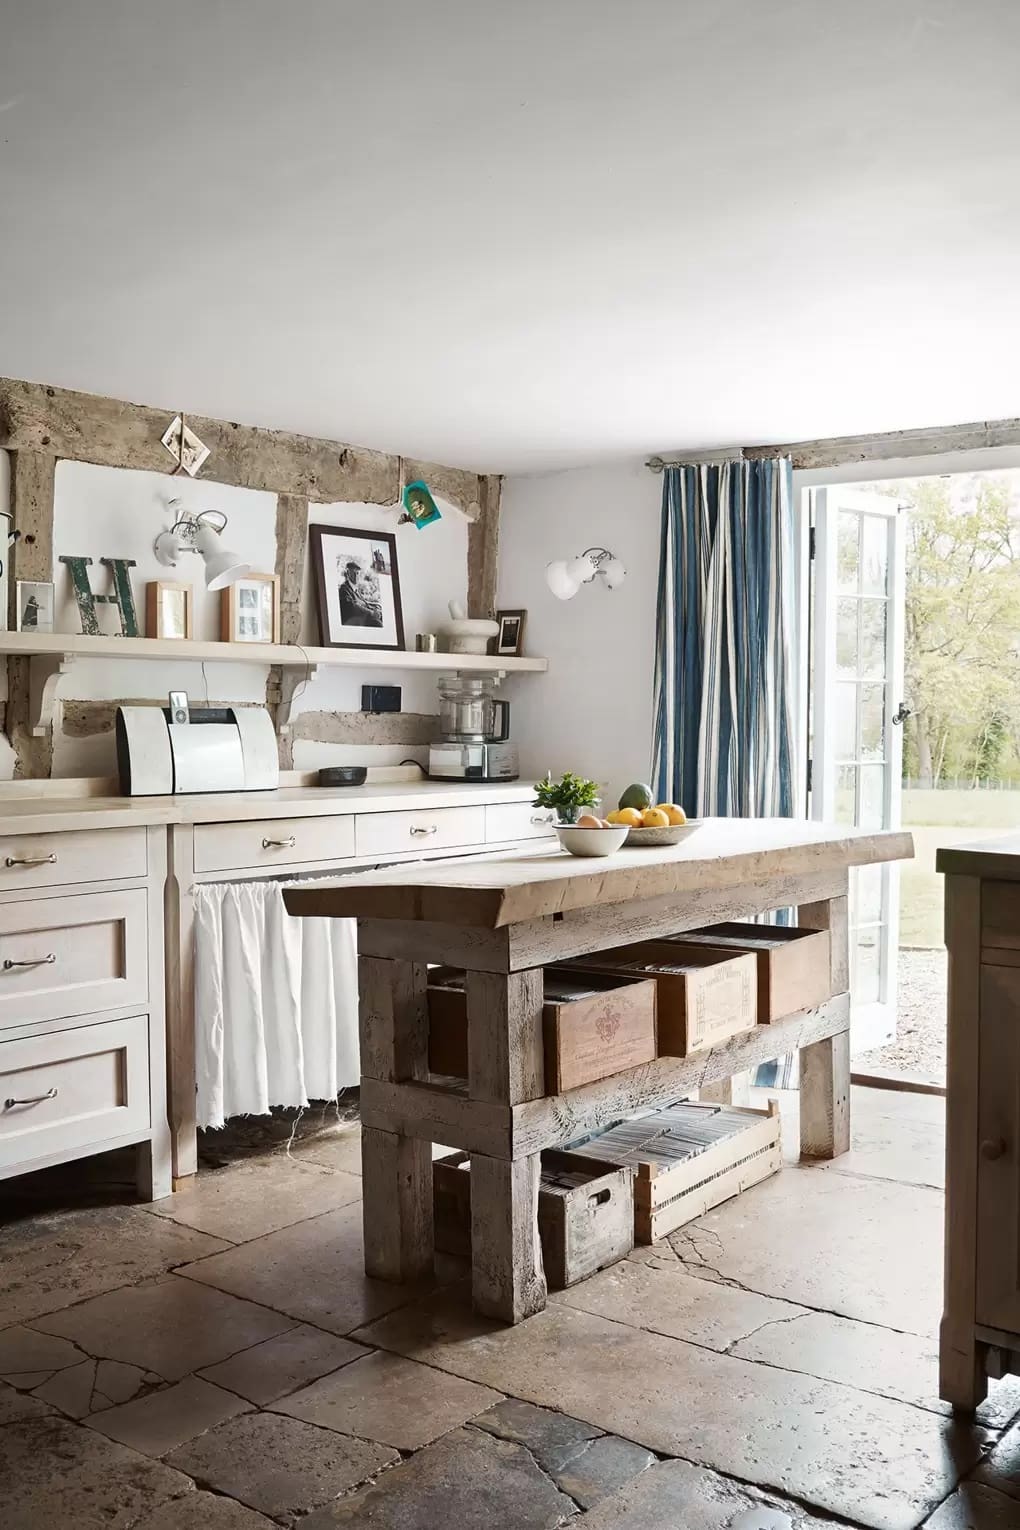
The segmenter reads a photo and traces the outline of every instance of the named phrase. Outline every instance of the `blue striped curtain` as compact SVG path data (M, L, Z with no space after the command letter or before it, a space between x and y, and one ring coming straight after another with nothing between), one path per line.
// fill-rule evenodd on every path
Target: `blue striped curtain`
M657 624L653 777L658 801L675 801L697 816L788 816L794 812L790 691L793 571L792 472L789 458L666 467L664 477Z

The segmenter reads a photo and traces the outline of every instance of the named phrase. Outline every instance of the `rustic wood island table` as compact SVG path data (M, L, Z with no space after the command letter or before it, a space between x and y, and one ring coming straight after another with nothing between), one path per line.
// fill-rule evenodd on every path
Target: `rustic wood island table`
M673 849L624 849L608 859L575 859L558 850L528 850L413 865L286 889L285 903L292 915L357 917L360 971L361 1098L366 1272L399 1283L432 1273L432 1142L471 1154L473 1304L483 1313L514 1323L544 1307L547 1293L536 1223L541 1152L575 1140L634 1112L658 1108L693 1090L798 1049L801 1056L801 1154L830 1159L849 1147L848 879L850 867L912 856L910 834L860 832L794 820L709 820ZM830 931L830 997L823 1003L688 1057L667 1056L555 1096L545 1093L543 1046L543 965L795 905L801 927ZM428 1074L427 966L433 962L466 969L469 1067L467 1085Z

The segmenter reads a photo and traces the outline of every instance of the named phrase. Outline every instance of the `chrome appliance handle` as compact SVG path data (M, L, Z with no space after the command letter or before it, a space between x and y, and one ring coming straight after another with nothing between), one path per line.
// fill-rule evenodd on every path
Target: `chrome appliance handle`
M274 848L288 849L294 847L296 843L296 837L292 835L284 839L274 839L263 837L261 846L265 849Z
M57 960L55 952L38 957L29 959L4 959L3 964L3 970L8 971L18 968L27 968L45 965L54 964Z
M57 1087L52 1087L44 1094L34 1097L17 1098L9 1097L4 1101L4 1110L20 1106L29 1106L55 1099L59 1093Z
M56 864L57 856L54 852L43 856L31 857L32 856L22 857L7 856L5 862L7 868L20 867L31 867Z

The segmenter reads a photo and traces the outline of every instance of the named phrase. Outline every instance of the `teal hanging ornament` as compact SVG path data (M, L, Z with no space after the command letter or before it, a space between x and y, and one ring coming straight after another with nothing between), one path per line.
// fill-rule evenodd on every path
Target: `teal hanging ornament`
M402 498L405 512L399 517L398 524L413 523L418 530L441 518L440 512L426 484L419 479L405 485Z

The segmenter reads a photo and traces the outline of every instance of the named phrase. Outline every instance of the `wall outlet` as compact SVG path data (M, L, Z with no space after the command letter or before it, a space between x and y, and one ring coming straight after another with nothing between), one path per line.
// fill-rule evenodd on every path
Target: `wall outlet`
M362 685L362 694L361 711L372 713L401 712L401 687L384 685Z

